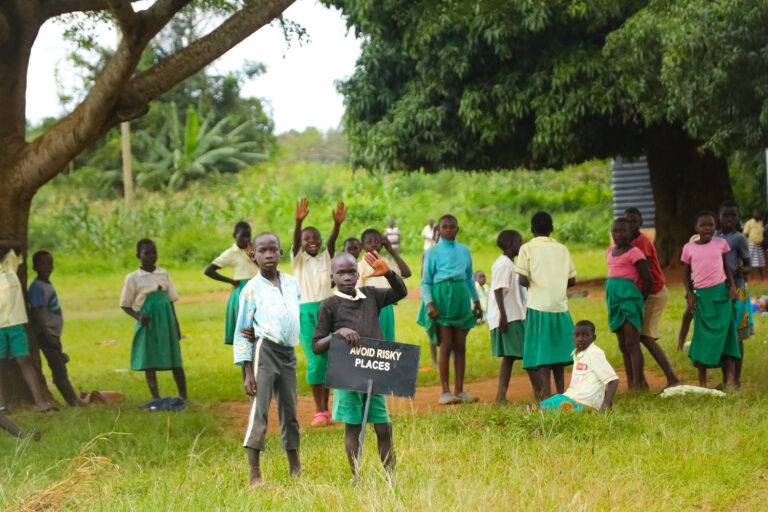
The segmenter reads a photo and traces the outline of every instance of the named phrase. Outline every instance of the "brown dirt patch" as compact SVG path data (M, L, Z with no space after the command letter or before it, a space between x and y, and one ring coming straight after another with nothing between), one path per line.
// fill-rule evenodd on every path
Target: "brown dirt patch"
M408 414L421 414L433 412L445 412L456 406L442 406L436 403L442 391L440 386L419 386L414 400L390 396L388 400L389 411L395 416L400 416ZM246 431L250 406L249 401L232 401L222 403L219 408L220 415L233 430L240 431ZM510 384L507 395L508 400L515 402L525 402L533 399L529 378L525 375L513 375ZM481 402L492 403L495 399L497 387L497 379L487 379L470 383L465 386L466 390L479 398ZM298 414L299 424L303 427L308 427L314 416L314 402L310 396L298 396ZM661 391L666 383L664 378L652 372L646 372L646 377L652 390ZM273 400L269 415L270 419L269 432L274 433L279 431L279 424L277 418L276 405ZM626 390L626 380L623 372L617 372L620 380L620 390ZM566 372L566 382L569 382L570 375Z

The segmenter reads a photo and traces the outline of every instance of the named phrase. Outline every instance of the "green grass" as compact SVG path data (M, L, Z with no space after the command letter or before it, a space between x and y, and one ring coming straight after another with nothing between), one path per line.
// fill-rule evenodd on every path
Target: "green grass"
M406 415L395 419L395 442L400 465L395 489L383 482L371 430L361 486L350 488L340 429L303 432L304 477L294 483L286 475L286 464L276 436L269 436L263 467L269 486L255 493L245 488L247 466L241 444L242 433L231 429L216 412L221 400L243 400L238 371L231 365L231 351L220 342L225 302L205 294L226 289L203 277L199 268L171 268L172 276L186 299L178 305L192 406L183 413L145 413L138 408L149 397L141 374L127 371L132 321L116 307L119 289L127 268L100 275L66 274L64 264L53 275L65 312L64 344L72 359L69 367L74 384L81 389L112 389L124 392L128 400L119 406L69 410L45 415L23 410L12 415L21 426L40 429L45 435L41 443L21 443L0 434L0 507L4 508L70 476L72 460L85 465L68 491L55 494L63 499L58 508L98 510L468 510L492 509L549 510L758 510L768 498L768 479L766 371L768 360L765 317L757 317L758 335L747 343L744 391L725 399L689 398L666 401L652 395L619 395L614 410L604 415L524 415L519 406L499 407L481 404L418 417ZM609 333L603 299L587 297L569 301L574 319L591 318L599 328L598 342L617 369L621 362L614 337ZM680 375L693 380L694 372L684 355L671 349L683 305L681 289L673 287L662 325L662 342ZM490 356L486 328L474 328L469 339L468 380L495 377L498 361ZM396 308L398 339L427 347L424 333L414 324L418 302L408 299ZM436 372L432 370L419 374L419 385L436 383ZM169 374L160 376L163 394L176 392ZM597 258L597 253L576 253L577 268ZM496 254L489 252L475 255L487 270ZM118 339L116 346L101 345L105 339ZM646 357L648 370L657 369ZM766 293L764 285L752 291ZM712 372L712 385L720 378ZM100 476L89 482L87 474ZM303 375L303 356L298 375Z

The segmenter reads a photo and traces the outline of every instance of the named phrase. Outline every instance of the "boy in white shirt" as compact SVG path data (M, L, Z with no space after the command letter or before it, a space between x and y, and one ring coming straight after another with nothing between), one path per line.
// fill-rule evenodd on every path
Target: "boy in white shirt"
M593 410L604 411L612 406L612 401L618 388L619 381L615 372L607 360L603 350L596 346L593 342L596 337L594 324L586 319L577 323L574 328L574 341L576 348L573 352L573 369L569 388L562 394L553 395L539 404L540 409L559 410L580 412L584 410Z

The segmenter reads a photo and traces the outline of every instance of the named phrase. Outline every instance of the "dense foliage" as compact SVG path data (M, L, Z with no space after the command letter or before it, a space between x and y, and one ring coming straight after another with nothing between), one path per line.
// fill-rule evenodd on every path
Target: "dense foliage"
M343 198L349 209L348 219L342 230L340 241L349 236L359 236L363 229L370 227L384 228L388 217L393 215L402 231L404 252L420 255L421 247L420 232L428 218L451 212L459 217L462 233L461 238L476 249L494 247L497 233L504 228L513 228L528 233L530 215L541 208L552 211L556 224L556 236L567 242L601 246L607 242L607 229L611 215L611 196L608 163L596 162L572 168L562 173L518 171L475 173L447 170L435 174L354 172L344 167L310 163L289 164L279 161L261 165L235 176L222 176L192 185L188 190L172 194L144 192L132 208L126 209L120 201L72 201L84 193L77 174L60 176L36 197L30 228L30 244L36 248L46 248L81 257L92 267L113 266L119 262L134 263L134 242L143 237L157 238L163 261L206 263L230 243L232 224L244 218L252 222L256 231L272 230L279 234L287 249L291 234L293 213L297 199L305 195L311 200L308 224L317 226L325 238L331 226L331 211L336 201Z

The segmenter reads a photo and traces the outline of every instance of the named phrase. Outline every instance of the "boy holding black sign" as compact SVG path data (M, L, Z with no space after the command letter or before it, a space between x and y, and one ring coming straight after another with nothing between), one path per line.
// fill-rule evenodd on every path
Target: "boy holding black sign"
M352 346L359 346L362 337L383 339L379 318L379 311L407 297L407 289L403 281L376 252L365 253L366 262L374 269L369 277L384 276L391 287L387 289L368 286L356 288L359 276L357 262L350 254L342 253L335 256L331 264L331 277L336 286L334 295L322 302L318 311L318 322L312 341L313 351L317 354L328 352L332 334L339 334ZM336 389L334 393L333 419L345 423L345 448L352 471L356 474L359 443L365 398L365 393ZM386 396L379 394L371 396L368 421L373 424L377 435L379 454L386 469L391 471L396 463L392 445L392 428L387 411Z

